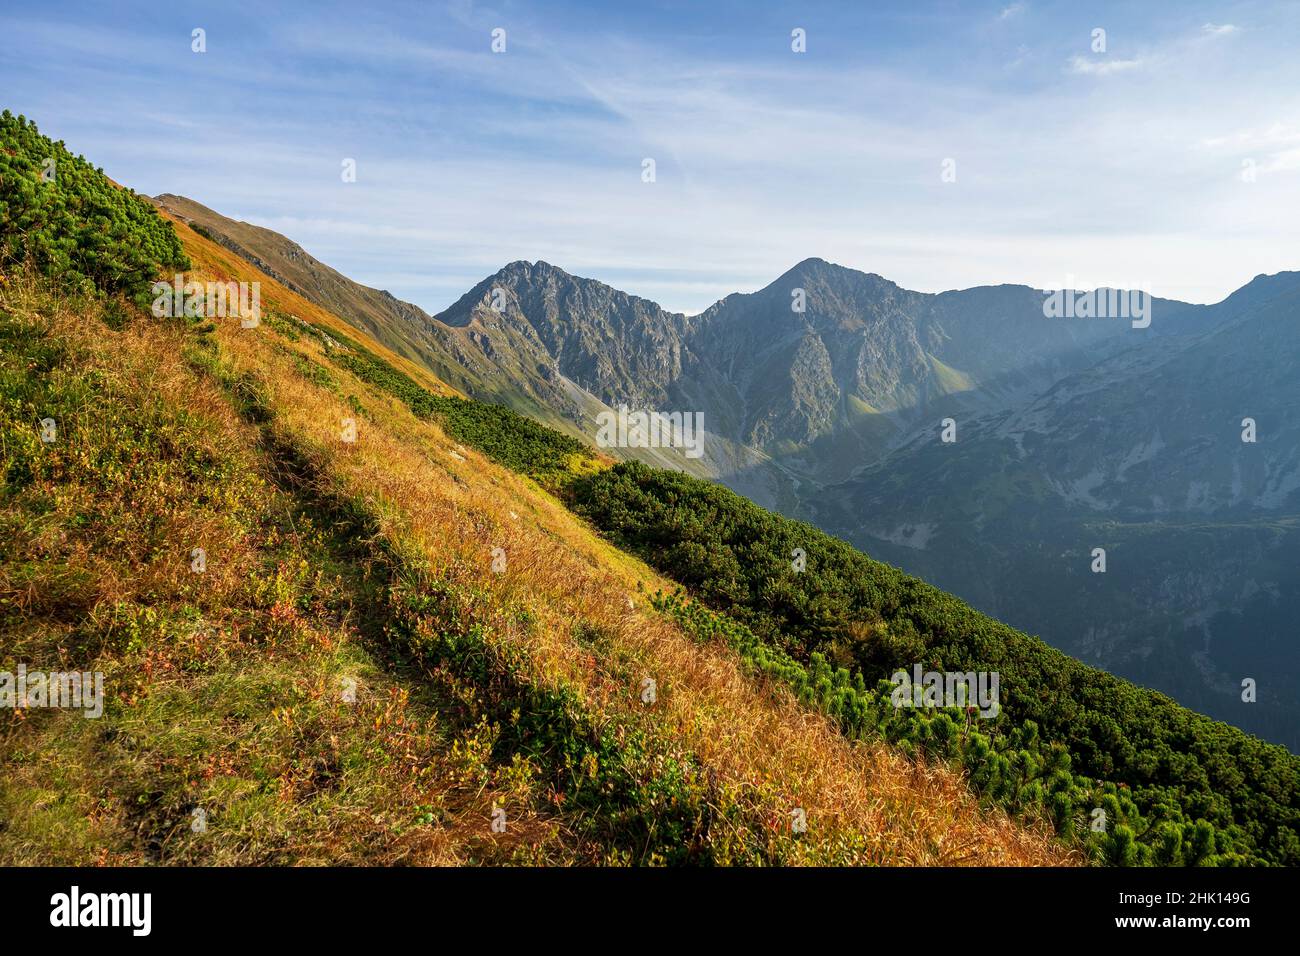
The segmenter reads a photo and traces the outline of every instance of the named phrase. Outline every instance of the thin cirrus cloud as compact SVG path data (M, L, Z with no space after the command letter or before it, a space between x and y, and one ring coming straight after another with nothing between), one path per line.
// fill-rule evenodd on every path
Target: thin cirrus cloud
M1300 15L1284 4L1136 14L1127 5L1018 2L970 12L917 3L666 6L659 8L559 2L534 10L505 6L401 4L380 10L329 1L293 10L243 3L185 10L129 2L90 9L54 1L0 17L8 42L0 51L6 103L142 192L181 192L229 215L281 231L342 272L437 312L508 261L541 259L692 313L731 292L757 289L809 255L840 262L924 291L1006 282L1055 288L1070 274L1196 301L1216 301L1257 273L1299 267L1297 226L1275 212L1300 202L1295 130L1300 128L1300 70L1283 39L1295 35ZM1110 53L1092 52L1091 30L1106 28ZM195 26L206 29L208 54L189 52ZM507 30L507 52L490 52L490 31ZM807 53L790 50L793 28L806 29ZM341 182L340 163L356 160L357 182ZM655 159L655 182L641 181L646 158ZM956 182L940 178L950 159Z

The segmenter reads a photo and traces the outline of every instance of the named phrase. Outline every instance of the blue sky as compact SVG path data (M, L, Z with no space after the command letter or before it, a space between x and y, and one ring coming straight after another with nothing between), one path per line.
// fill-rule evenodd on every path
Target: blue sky
M759 289L804 257L821 256L927 292L1012 281L1040 287L1122 285L1193 301L1216 301L1257 274L1300 267L1300 3L1272 3L687 3L367 3L142 4L6 3L0 14L0 102L142 193L183 193L225 214L279 230L346 274L437 312L509 260L542 259L682 311L697 312L727 293ZM191 52L193 29L206 31L207 53ZM793 29L806 30L806 53L791 50ZM490 49L495 28L505 29L505 53ZM346 158L356 160L356 182L342 182ZM645 158L655 159L655 182L641 181ZM1106 51L1093 51L1095 28L1105 29ZM947 159L955 160L955 182L942 180Z

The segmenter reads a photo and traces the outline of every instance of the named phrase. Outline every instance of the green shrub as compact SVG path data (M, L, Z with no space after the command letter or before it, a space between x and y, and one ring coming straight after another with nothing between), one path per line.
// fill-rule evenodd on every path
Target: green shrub
M1166 820L1190 827L1195 839L1183 853L1185 863L1249 861L1297 865L1295 834L1300 816L1300 759L1277 747L1182 707L1169 698L1085 665L1040 641L975 611L961 601L810 526L773 514L724 488L683 474L629 461L570 483L573 507L609 536L751 631L755 641L789 659L778 668L799 686L825 668L844 668L867 688L919 662L926 671L996 671L1000 677L1000 716L979 722L993 743L986 748L979 733L968 735L960 756L976 791L1011 809L1036 802L1063 834L1075 831L1074 809L1091 810L1103 789L1110 797L1108 839L1099 850L1107 860L1146 862L1164 839L1152 822ZM946 754L952 749L946 734L899 710L877 722L883 737L911 749ZM799 696L821 706L829 692L823 687ZM793 550L806 554L806 570L793 570ZM1073 776L1052 785L1064 758ZM870 699L848 708L864 726L859 710L873 706ZM796 664L808 670L809 678L793 672ZM1120 824L1128 827L1128 838L1116 835Z
M24 265L60 282L66 290L82 293L94 291L124 295L143 307L148 306L150 284L168 270L183 270L191 266L170 223L160 217L148 200L129 189L119 188L81 156L73 156L62 144L40 134L36 126L6 110L0 116L0 272Z

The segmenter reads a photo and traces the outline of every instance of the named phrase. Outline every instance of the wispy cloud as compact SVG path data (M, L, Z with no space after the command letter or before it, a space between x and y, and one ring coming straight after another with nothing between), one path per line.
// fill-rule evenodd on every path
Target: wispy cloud
M1198 144L1200 148L1225 157L1225 162L1235 161L1259 174L1287 174L1300 168L1300 125L1275 122L1263 127L1239 130L1229 134L1205 138Z
M329 1L298 9L231 4L203 14L75 7L54 0L5 19L0 71L6 102L137 190L187 194L221 212L282 231L343 272L436 311L509 260L541 258L692 313L731 291L758 288L806 256L819 255L929 291L1009 280L1049 288L1071 273L1115 285L1144 279L1159 294L1207 302L1259 272L1297 267L1300 226L1276 210L1300 205L1293 133L1300 128L1300 71L1286 41L1300 26L1300 12L1252 7L1250 24L1226 44L1196 24L1109 6L1081 25L1060 6L1012 4L966 15L904 2L791 12L789 24L691 4L662 12L556 0L545 12L458 4L433 14L422 5L370 8ZM1088 29L1106 23L1112 53L1090 54ZM196 22L208 30L209 54L191 55L188 36ZM508 52L492 54L489 33L497 25L508 31ZM1246 157L1268 173L1247 186L1238 174ZM789 28L808 28L808 53L790 50ZM357 182L341 182L340 161L357 159ZM643 159L656 159L656 181L642 182ZM940 178L947 159L954 161L955 182Z

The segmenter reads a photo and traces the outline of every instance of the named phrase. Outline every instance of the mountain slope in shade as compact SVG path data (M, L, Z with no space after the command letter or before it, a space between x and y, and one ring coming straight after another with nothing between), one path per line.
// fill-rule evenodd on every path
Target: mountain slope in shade
M1160 689L1217 717L1300 749L1294 704L1300 699L1300 658L1290 637L1300 604L1300 273L1259 278L1210 310L1221 324L1197 336L1152 339L1061 381L1020 407L958 423L958 441L946 445L933 427L849 483L828 489L816 508L819 523L1017 626L1042 633L1064 650L1113 672ZM1093 573L1093 548L1106 549L1106 573ZM1242 701L1242 680L1258 683L1257 701ZM1242 441L1246 418L1254 419L1257 441Z
M759 500L781 501L798 480L821 483L846 477L882 455L927 416L1002 408L1133 343L1126 320L1075 323L1044 320L1041 292L1011 285L935 295L906 291L887 279L809 258L757 293L731 295L694 318L674 313L590 279L577 278L547 263L514 262L482 282L435 320L444 327L467 332L483 357L530 398L580 422L585 393L607 407L622 405L702 412L718 444L760 453L757 463L738 455L712 461L712 474L737 487L756 466L767 492ZM1139 335L1191 334L1204 324L1203 309L1156 299L1161 324Z
M1129 322L1118 319L1078 322L1045 320L1042 293L1024 286L986 287L934 295L907 291L884 278L809 258L756 294L729 296L701 315L693 350L714 363L700 375L720 375L736 392L733 439L763 448L806 480L821 483L845 477L883 455L919 423L939 416L1002 408L1035 393L1063 376L1133 344ZM1205 324L1199 307L1158 299L1153 304L1162 322L1137 334L1150 337L1190 333ZM805 311L795 312L794 301L801 292Z

